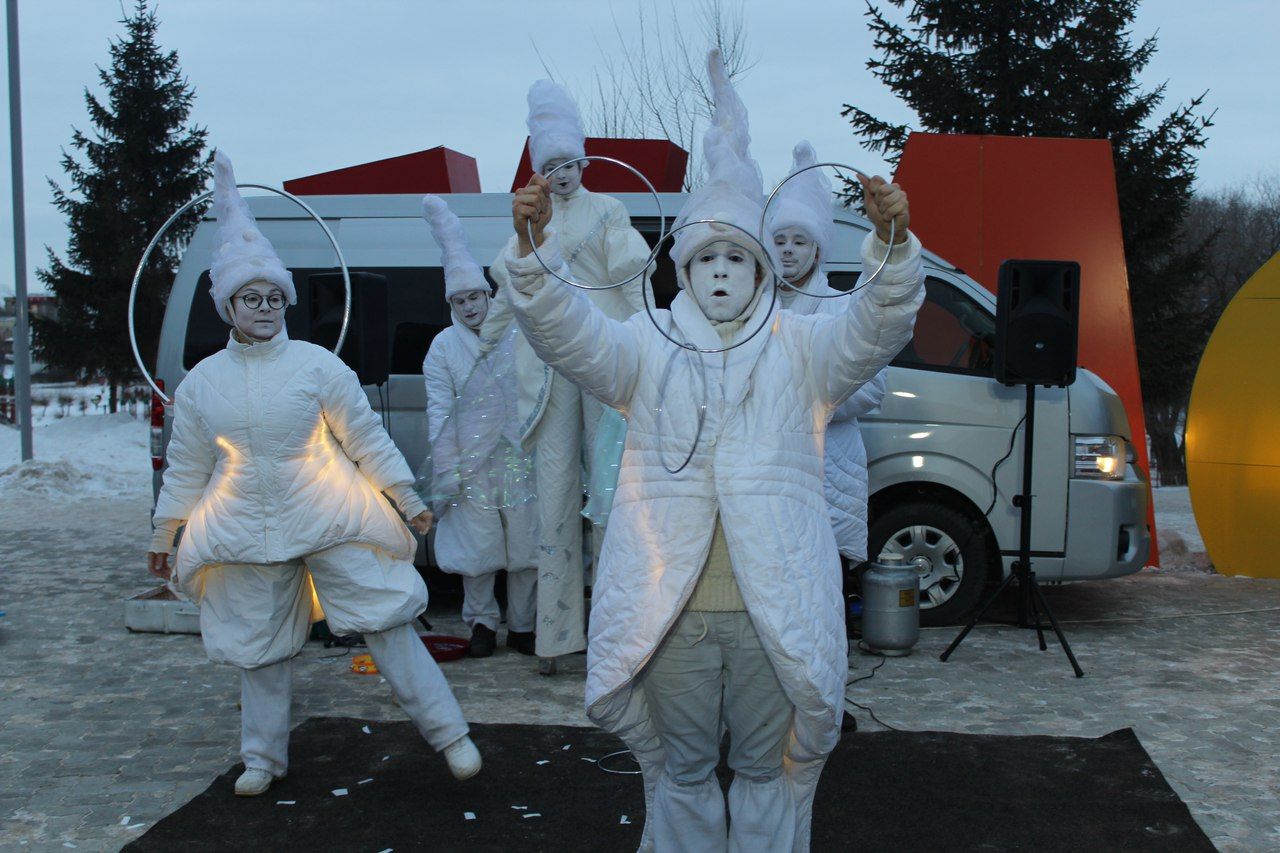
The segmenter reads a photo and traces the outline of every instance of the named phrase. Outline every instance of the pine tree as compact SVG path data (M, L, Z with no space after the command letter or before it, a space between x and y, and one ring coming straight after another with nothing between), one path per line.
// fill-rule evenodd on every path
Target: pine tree
M866 66L917 114L921 129L945 133L1106 138L1112 143L1145 413L1153 451L1164 482L1185 482L1185 461L1176 435L1208 329L1192 298L1196 278L1205 261L1204 244L1174 249L1191 198L1199 149L1204 147L1214 114L1204 114L1204 94L1164 114L1158 112L1165 96L1165 84L1143 91L1137 78L1158 48L1154 36L1134 45L1129 33L1140 0L885 0L906 13L904 27L869 3L867 13L878 53ZM897 161L910 128L882 120L847 103L841 111L867 147Z
M158 19L145 0L140 0L123 20L124 36L110 43L110 69L98 69L105 100L85 89L85 101L93 131L87 134L73 128L71 151L63 150L62 165L70 185L69 192L50 179L55 206L65 215L70 232L65 261L46 246L48 265L36 274L58 299L57 319L32 318L36 352L46 363L81 376L104 376L111 387L109 411L117 411L120 386L137 376L127 333L127 300L134 272L147 243L170 215L203 189L211 171L204 151L207 130L187 124L195 93L181 72L176 51L163 52L157 41ZM140 284L135 318L140 349L147 362L152 364L168 291L182 248L198 221L198 210L174 225L154 251Z

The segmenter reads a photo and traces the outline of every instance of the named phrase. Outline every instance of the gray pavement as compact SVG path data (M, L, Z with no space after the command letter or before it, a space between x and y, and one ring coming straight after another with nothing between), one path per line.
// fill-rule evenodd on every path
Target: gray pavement
M0 643L0 849L116 850L195 795L237 760L238 678L233 670L208 664L196 636L131 634L123 628L123 599L149 586L142 561L147 537L146 500L77 501L0 498ZM927 630L913 656L888 661L872 679L853 685L849 695L894 727L984 733L1096 736L1131 726L1214 843L1224 850L1280 850L1280 622L1280 581L1228 578L1194 571L1150 572L1117 581L1049 587L1046 592L1087 674L1077 680L1056 645L1040 653L1032 631L982 626L945 665L936 659L955 631ZM444 665L468 719L480 722L530 722L587 725L581 706L583 657L573 657L565 673L552 679L536 676L531 660L502 650L493 659ZM403 719L380 678L350 673L347 660L310 643L296 671L294 719L320 714ZM434 607L430 615L439 630L461 633L457 618ZM851 677L866 675L878 659L852 653ZM878 728L865 711L854 710L863 731Z

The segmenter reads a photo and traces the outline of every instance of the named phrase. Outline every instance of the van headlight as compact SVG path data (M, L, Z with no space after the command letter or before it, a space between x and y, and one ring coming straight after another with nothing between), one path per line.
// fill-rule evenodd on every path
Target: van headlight
M1129 452L1128 442L1122 436L1108 435L1100 436L1074 436L1074 452L1073 477L1092 479L1119 480L1124 479Z

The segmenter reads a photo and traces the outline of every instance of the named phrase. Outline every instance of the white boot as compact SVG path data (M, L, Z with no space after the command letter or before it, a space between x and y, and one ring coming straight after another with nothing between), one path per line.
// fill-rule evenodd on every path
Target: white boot
M256 768L249 768L244 771L235 783L235 796L257 796L268 790L274 779L271 773L265 770Z
M464 735L443 750L444 756L453 775L459 780L467 780L480 772L482 765L481 755L469 736Z

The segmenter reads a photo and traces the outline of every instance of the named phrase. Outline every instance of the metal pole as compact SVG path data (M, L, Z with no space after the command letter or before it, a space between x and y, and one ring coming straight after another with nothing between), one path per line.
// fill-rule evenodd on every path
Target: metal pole
M30 360L29 310L26 283L26 265L20 79L17 0L7 0L7 27L9 106L11 150L16 316L14 344L14 360L16 403L16 415L20 432L21 457L24 462L33 458Z

